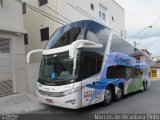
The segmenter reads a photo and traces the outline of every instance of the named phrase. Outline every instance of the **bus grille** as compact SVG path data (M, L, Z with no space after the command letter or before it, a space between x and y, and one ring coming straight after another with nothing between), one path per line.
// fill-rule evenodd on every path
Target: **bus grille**
M37 91L42 95L52 97L63 97L64 96L63 92L50 92L39 90Z

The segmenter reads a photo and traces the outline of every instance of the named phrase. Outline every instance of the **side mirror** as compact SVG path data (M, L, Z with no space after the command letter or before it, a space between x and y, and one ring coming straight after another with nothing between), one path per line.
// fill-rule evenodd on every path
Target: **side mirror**
M76 49L79 48L84 48L82 47L87 48L102 48L103 46L103 44L100 44L92 41L86 40L78 40L74 42L70 45L69 54L70 59L74 58L76 55Z
M26 61L28 65L30 62L30 56L34 53L42 52L44 50L42 49L36 49L34 50L33 50L27 53L27 60Z

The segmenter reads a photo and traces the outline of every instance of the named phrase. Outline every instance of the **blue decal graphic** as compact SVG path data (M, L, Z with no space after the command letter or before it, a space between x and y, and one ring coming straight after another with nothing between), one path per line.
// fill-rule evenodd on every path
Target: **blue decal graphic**
M102 71L100 78L101 79L94 84L95 85L91 84L87 84L86 87L95 89L95 91L93 93L89 102L90 105L91 103L94 99L96 99L97 94L99 93L106 89L108 85L109 84L111 83L115 85L113 86L118 86L120 82L127 83L129 84L131 79L130 78L118 79L113 79L115 80L111 79L111 80L106 78L107 68L111 66L117 65L121 65L128 66L140 69L144 71L144 76L145 78L148 74L146 70L143 70L149 68L149 66L145 63L140 63L140 61L139 61L134 58L133 58L126 54L118 52L113 52L109 54L106 61L105 60L105 65L103 66ZM134 84L136 85L138 84L137 82L139 81L135 80L134 79Z
M53 72L52 71L51 76L52 79L56 78L56 76L55 72Z

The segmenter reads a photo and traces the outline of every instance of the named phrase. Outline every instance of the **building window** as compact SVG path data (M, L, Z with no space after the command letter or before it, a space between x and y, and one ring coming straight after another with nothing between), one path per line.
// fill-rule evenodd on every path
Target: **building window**
M40 7L48 3L48 0L38 0L39 6Z
M25 14L26 14L26 3L24 1L22 4L22 13Z
M3 0L0 0L0 5L3 6Z
M45 28L44 28L40 30L41 37L41 41L44 41L49 40L49 27Z
M151 78L157 78L157 70L152 70L150 71L151 75L150 74Z
M0 53L10 53L10 43L8 39L0 39Z
M112 15L112 22L114 22L114 17Z
M101 11L99 11L99 18L101 18Z
M121 37L123 37L123 31L121 29Z
M106 14L104 13L102 13L102 18L105 22L106 18Z
M28 45L28 34L24 34L24 41L25 45Z
M107 8L103 6L100 4L99 9L99 18L105 21L106 21L106 18Z
M91 10L95 11L94 10L94 5L95 4L91 3Z
M99 11L99 15L100 19L104 20L105 22L106 20L106 14L101 11Z

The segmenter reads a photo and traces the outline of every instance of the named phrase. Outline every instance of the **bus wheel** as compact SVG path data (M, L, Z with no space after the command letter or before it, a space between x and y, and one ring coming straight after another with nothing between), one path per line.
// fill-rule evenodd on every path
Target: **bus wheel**
M115 96L115 100L118 101L120 101L122 99L123 93L123 87L122 86L118 86L117 88L117 92Z
M148 88L148 82L146 81L145 85L146 83L146 91Z
M106 105L107 105L111 104L113 97L113 93L111 87L107 88L105 92L103 104Z
M143 81L142 88L141 92L142 90L142 92L146 90L146 85L145 81Z

